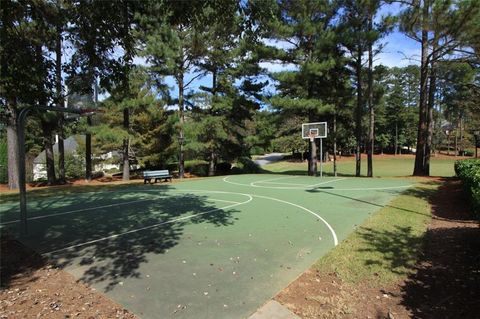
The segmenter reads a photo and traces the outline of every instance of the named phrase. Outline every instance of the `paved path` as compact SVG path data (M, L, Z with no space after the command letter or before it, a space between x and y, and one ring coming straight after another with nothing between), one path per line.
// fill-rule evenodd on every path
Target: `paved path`
M271 300L268 302L259 309L253 315L248 318L250 319L301 319L293 313L284 306L274 300Z
M281 153L269 153L271 154L266 154L262 156L261 155L258 159L254 160L255 163L261 166L275 162L280 160L285 156Z

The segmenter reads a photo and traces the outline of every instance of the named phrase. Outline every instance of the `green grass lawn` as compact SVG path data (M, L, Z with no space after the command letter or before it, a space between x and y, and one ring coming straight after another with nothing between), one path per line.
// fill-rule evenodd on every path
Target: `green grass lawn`
M408 190L396 198L378 212L365 221L360 227L338 246L327 255L319 259L314 268L327 273L335 272L347 284L367 283L372 286L394 283L406 277L415 271L414 267L421 249L427 225L431 218L429 199L439 186L440 182L425 181L420 183L414 188Z
M403 155L398 157L388 156L384 157L378 156L374 158L373 167L374 177L386 177L407 176L412 175L414 164L414 155ZM297 174L302 175L307 173L307 162L300 162L280 161L261 167L266 171L272 173L278 173ZM455 175L454 168L454 162L459 158L439 158L431 157L431 176L436 176L449 177ZM346 158L344 157L337 163L338 175L344 175L351 176L355 174L355 162L353 157ZM323 163L323 170L326 175L333 175L333 162ZM362 175L366 177L367 165L366 157L362 157Z

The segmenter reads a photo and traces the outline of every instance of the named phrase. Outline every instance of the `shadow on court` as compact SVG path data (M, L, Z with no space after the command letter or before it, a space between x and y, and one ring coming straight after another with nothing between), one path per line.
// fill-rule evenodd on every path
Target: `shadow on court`
M368 200L356 198L349 196L337 193L326 191L326 189L334 189L334 187L316 187L312 189L307 189L306 192L313 193L322 193L349 200L357 202L364 204L375 206L381 208L387 207L392 208L403 211L422 215L426 215L417 211L407 209L400 207L387 204L385 205L378 204L374 202ZM404 194L414 194L421 197L428 196L432 196L430 195L434 193L429 190L420 190L416 188L411 188L413 189L408 189L402 192ZM383 190L383 192L390 192L394 194L398 194L398 191Z
M106 291L110 290L125 278L137 278L141 275L138 271L141 264L147 262L147 254L163 254L176 245L184 233L184 227L188 224L208 223L217 227L232 225L236 221L232 215L238 211L233 208L222 209L215 205L204 195L169 192L171 187L166 185L161 187L128 187L129 192L104 192L104 190L95 193L60 196L58 201L46 200L31 203L30 210L47 214L60 214L47 218L30 220L28 235L21 239L26 245L47 256L59 267L78 266L83 270L81 280L90 284L101 282L106 283ZM62 215L62 207L68 212ZM123 202L127 203L124 205L116 205ZM159 192L152 193L151 189Z

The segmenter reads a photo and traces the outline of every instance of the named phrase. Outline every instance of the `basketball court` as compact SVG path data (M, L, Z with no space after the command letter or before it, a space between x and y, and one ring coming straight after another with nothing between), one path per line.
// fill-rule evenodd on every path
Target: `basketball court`
M72 274L110 297L142 318L247 318L266 302L348 235L371 214L388 204L392 198L411 186L409 181L400 179L328 178L261 174L255 175L235 175L152 185L133 184L107 188L99 187L93 191L59 190L55 196L47 196L41 191L30 192L28 196L28 234L19 240L46 256ZM15 234L19 228L18 197L3 195L0 211L2 230Z

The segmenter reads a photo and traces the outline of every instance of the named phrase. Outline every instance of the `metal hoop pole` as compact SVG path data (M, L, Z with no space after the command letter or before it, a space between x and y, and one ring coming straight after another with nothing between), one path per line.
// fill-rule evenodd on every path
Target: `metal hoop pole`
M25 121L27 116L32 109L36 109L68 113L82 114L83 110L79 109L75 109L58 107L36 106L27 106L20 110L17 119L17 135L18 151L17 155L18 175L18 184L20 196L20 232L22 235L26 235L28 230L27 225L27 208L26 185L25 151Z
M323 175L323 138L320 138L320 176L322 179Z
M26 179L25 156L25 120L32 107L30 106L22 109L19 113L17 120L17 134L18 152L17 156L18 174L18 183L20 195L20 226L22 235L27 235L27 209L26 205L27 201L26 194Z

